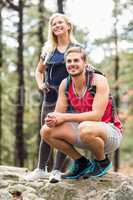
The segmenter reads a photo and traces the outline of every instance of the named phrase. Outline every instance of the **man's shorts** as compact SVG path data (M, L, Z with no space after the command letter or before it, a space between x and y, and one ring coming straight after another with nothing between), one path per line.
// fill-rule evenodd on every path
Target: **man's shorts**
M107 154L113 152L117 149L119 148L121 140L122 140L122 134L120 130L116 127L115 127L113 123L109 123L101 122L106 129L107 136L107 140L105 144L104 149L105 154ZM89 145L82 142L80 138L80 132L78 126L79 128L79 123L73 122L71 124L74 130L76 135L77 135L76 140L74 146L80 148L85 149L89 149Z

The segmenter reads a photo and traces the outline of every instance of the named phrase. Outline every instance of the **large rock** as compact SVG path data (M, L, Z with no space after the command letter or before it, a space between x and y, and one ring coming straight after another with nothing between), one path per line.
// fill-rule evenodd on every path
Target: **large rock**
M70 181L63 180L59 183L54 184L50 184L47 179L32 182L28 182L23 180L23 176L27 173L27 169L14 167L0 166L0 200L37 200L133 200L133 177L124 176L123 174L111 172L103 177L97 178L93 178L82 180L76 180ZM14 196L18 196L18 198L12 197Z

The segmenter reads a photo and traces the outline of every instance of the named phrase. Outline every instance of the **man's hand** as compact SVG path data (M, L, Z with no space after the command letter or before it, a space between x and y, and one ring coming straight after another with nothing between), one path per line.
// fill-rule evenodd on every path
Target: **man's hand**
M47 115L47 117L45 119L45 123L48 127L52 127L56 126L56 117Z
M49 113L45 119L45 122L48 127L53 127L63 123L64 121L64 113L52 112L53 113Z

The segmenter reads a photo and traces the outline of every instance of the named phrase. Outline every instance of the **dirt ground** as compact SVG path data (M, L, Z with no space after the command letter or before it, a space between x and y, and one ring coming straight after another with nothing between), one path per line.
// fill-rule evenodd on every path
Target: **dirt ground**
M126 162L122 162L121 164L120 162L120 168L118 172L122 173L129 176L133 176L133 162L131 163Z

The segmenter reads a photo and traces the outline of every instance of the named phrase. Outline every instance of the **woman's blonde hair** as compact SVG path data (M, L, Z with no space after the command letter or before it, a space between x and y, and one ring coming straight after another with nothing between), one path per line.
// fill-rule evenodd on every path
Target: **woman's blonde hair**
M73 31L73 25L71 21L68 16L65 15L60 13L55 13L50 17L49 21L48 30L48 39L46 43L44 45L42 49L42 55L49 54L57 47L57 41L58 43L56 36L53 34L52 29L52 24L53 20L57 17L59 17L63 18L66 23L70 26L69 32L70 42L75 43L77 43L76 39L74 38Z

